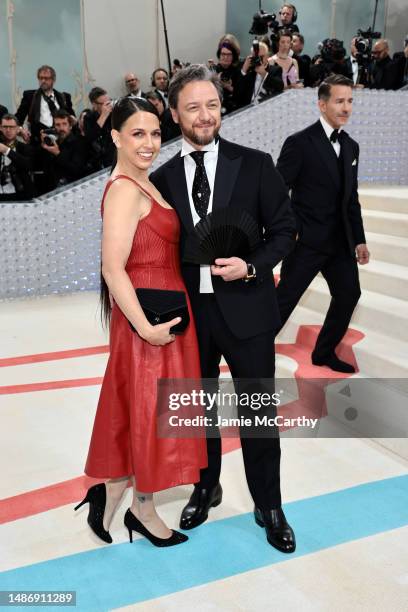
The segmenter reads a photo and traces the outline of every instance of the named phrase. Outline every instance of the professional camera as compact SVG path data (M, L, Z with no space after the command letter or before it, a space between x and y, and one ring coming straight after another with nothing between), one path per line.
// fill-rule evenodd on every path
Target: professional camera
M263 61L261 57L259 55L260 50L259 41L255 39L252 44L253 52L253 56L251 59L250 69L254 69L257 67L262 65Z
M58 135L55 129L53 128L47 128L42 131L45 136L44 135L43 142L48 146L52 146L56 143L58 139Z
M344 59L346 55L346 51L344 47L343 42L337 39L333 39L327 38L322 41L318 46L323 62L328 63L333 63L340 62Z
M371 60L371 54L372 50L373 40L381 38L381 32L373 32L371 28L368 28L368 30L364 31L360 29L357 32L357 36L355 41L355 45L357 52L356 59L359 65L364 66L368 66Z
M268 33L268 28L275 29L279 27L279 23L276 19L276 14L272 13L271 14L265 13L262 9L253 16L253 22L249 33L253 35L260 36L264 35Z

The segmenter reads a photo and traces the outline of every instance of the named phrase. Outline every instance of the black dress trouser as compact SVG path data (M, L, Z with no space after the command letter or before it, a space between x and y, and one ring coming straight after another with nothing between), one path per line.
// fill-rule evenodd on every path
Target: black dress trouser
M353 312L361 295L356 257L347 249L344 241L337 241L335 251L331 254L324 253L298 242L293 250L284 260L281 268L280 281L277 288L278 303L281 316L281 328L283 327L302 296L317 274L321 272L327 283L331 294L331 302L313 352L316 357L323 358L333 355L335 349L347 331Z
M223 354L233 378L256 379L260 378L273 379L275 371L274 330L242 341L234 336L229 329L217 304L214 294L201 294L194 313L199 343L202 378L218 379L220 373L219 364ZM257 507L265 510L281 507L280 480L280 441L276 431L267 437L246 437L241 433L241 444L247 482L252 497ZM221 469L221 440L219 436L207 438L208 467L201 470L200 482L196 484L202 488L212 488L218 483Z

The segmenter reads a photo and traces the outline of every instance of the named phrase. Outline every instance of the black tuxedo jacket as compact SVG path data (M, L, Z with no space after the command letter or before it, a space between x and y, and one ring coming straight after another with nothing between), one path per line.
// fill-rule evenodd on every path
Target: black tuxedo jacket
M291 192L292 207L296 217L298 238L301 242L319 251L331 253L334 245L333 240L343 228L349 249L352 254L357 244L365 243L365 238L358 194L358 166L359 146L346 132L342 131L342 150L343 172L339 171L339 162L335 152L319 120L305 129L288 137L284 143L277 164L278 169Z
M251 104L252 98L254 93L254 89L257 73L253 70L251 70L244 75L241 73L234 90L235 98L239 107L242 107ZM268 74L261 89L266 92L262 101L281 93L285 87L282 78L282 70L280 66L276 65L268 65Z
M286 188L273 163L270 155L220 139L213 200L213 211L225 206L248 211L264 231L262 245L248 257L248 261L254 264L257 273L256 280L246 283L242 280L226 282L219 277L212 277L215 297L228 327L235 336L242 339L251 337L279 327L280 319L277 303L272 268L294 247L295 225ZM150 178L165 199L175 207L181 222L181 256L187 235L194 228L189 201L183 159L179 153L153 173ZM199 305L200 266L182 263L182 273L194 311Z
M40 120L41 104L41 97L42 99L41 89L35 90L27 90L23 92L23 96L16 114L20 124L22 126L27 116L30 124L31 131L34 136L37 136L41 128ZM60 109L66 110L71 115L75 115L70 94L53 90L53 92L57 100Z
M379 61L374 61L371 66L370 87L376 89L395 90L400 87L399 80L399 71L398 64L394 62L389 56Z

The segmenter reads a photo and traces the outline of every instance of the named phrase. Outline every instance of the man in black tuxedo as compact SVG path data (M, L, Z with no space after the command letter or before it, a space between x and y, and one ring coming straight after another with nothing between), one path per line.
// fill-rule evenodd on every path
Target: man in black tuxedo
M217 76L202 65L193 65L179 71L172 80L169 92L169 103L174 119L180 126L183 136L182 151L152 174L151 179L164 197L174 205L181 222L181 255L188 234L207 213L227 207L248 211L264 232L262 244L245 261L238 257L215 260L215 265L204 266L182 263L182 272L191 301L197 329L203 378L218 379L220 358L224 355L234 379L274 378L274 336L279 320L272 269L293 247L295 227L287 191L268 154L231 143L217 136L220 128L222 90ZM275 433L262 438L240 437L248 485L255 504L255 520L266 529L268 542L283 552L293 552L295 548L294 534L287 522L281 506L280 481L280 439ZM183 510L180 525L184 530L193 528L206 521L210 508L221 503L222 490L219 480L221 465L221 439L216 437L207 439L208 467L203 469L189 501Z
M316 123L286 139L277 163L278 169L291 191L292 206L297 220L298 238L295 249L283 260L280 281L277 290L282 326L285 324L302 295L320 270L328 284L332 298L330 306L312 354L313 365L327 366L336 371L348 373L354 372L353 366L338 359L335 353L336 347L346 332L353 312L361 293L360 289L357 262L364 265L369 261L357 189L359 146L342 129L349 119L352 109L352 81L341 75L330 75L319 87L318 94L321 117Z
M54 85L56 80L56 71L50 66L44 65L39 68L37 72L39 87L37 90L24 90L22 99L16 114L21 127L27 117L30 126L33 142L39 143L41 130L52 127L54 114L59 109L67 111L72 116L76 116L73 108L70 94L66 92L60 92L54 89Z

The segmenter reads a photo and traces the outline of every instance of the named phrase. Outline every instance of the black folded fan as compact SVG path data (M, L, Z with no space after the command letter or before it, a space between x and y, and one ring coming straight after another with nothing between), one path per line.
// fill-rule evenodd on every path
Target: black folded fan
M260 244L260 237L258 225L246 210L235 210L231 208L223 208L211 212L197 224L187 238L183 254L183 261L198 264L213 264L216 258L226 258L235 256L245 258Z
M185 292L181 291L152 289L150 288L136 288L135 291L137 297L146 317L151 324L155 325L167 322L177 317L181 317L181 321L170 329L170 333L177 334L183 333L189 324L190 319ZM130 324L133 331L134 327Z

